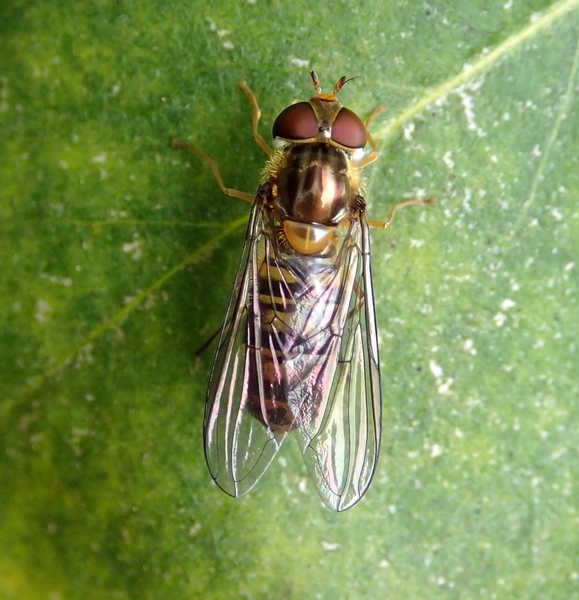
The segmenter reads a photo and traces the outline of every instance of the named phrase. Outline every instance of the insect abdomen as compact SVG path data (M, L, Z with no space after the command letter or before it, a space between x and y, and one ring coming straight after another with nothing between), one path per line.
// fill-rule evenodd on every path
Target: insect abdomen
M294 295L295 289L299 284L295 277L285 268L267 264L267 260L262 263L258 276L260 326L259 339L255 341L255 329L249 326L248 352L250 364L248 385L249 389L249 411L272 431L285 431L293 428L295 419L289 406L286 389L287 383L287 371L284 363L287 355L289 336L289 327L296 309ZM254 322L255 315L250 314L250 322Z
M289 258L285 266L280 265L279 257L262 262L258 275L259 305L259 318L255 322L259 324L257 328L249 327L248 358L251 364L248 383L249 395L248 407L252 414L272 431L286 431L295 427L303 412L308 412L311 417L318 412L321 400L327 392L326 371L319 366L326 363L329 346L336 341L330 330L330 324L336 322L336 313L341 294L341 283L340 270L320 259L313 257L294 257L294 264ZM255 329L259 329L258 344L255 343Z

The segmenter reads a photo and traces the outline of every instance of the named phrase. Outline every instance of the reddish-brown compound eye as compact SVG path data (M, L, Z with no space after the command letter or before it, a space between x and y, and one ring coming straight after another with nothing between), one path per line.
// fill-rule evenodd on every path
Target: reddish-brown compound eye
M278 137L283 139L292 140L303 140L316 137L318 130L317 121L312 106L307 102L299 102L288 107L281 112L276 119L273 125L272 132L274 138Z
M364 148L367 142L367 134L366 129L360 118L352 111L343 107L336 117L332 126L331 138L335 142L348 148Z

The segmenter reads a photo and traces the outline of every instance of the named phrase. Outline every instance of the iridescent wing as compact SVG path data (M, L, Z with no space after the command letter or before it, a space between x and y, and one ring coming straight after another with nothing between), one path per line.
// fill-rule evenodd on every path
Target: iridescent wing
M378 345L370 262L370 243L368 225L363 212L358 220L352 220L335 265L336 280L332 282L334 308L330 323L317 333L316 345L325 350L310 355L312 364L307 369L309 373L326 373L324 378L317 376L304 381L296 393L303 397L315 395L320 406L316 414L303 410L298 425L300 446L313 481L325 504L333 510L340 511L349 508L359 501L369 487L378 459L381 429L381 399Z
M344 510L357 503L369 486L378 457L381 413L377 339L372 292L368 227L364 215L358 220L352 219L335 252L323 257L284 253L277 243L269 218L258 197L251 214L246 243L211 375L205 419L205 450L208 467L216 483L231 496L244 495L254 486L273 459L292 428L296 429L304 457L316 487L326 505L336 511Z
M247 340L260 340L262 326L259 305L259 272L270 244L271 230L259 194L252 210L248 227L246 241L214 362L209 384L204 424L204 442L207 465L215 481L223 491L232 496L240 496L250 491L270 464L287 436L287 430L275 432L252 415L249 406L251 402L264 404L263 380L264 376L261 344L249 344ZM251 398L257 394L259 399Z

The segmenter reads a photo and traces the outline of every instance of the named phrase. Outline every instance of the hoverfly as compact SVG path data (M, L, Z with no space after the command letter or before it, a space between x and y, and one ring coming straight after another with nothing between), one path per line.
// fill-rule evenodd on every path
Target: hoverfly
M172 145L190 150L207 162L224 194L253 202L243 253L219 340L208 389L204 426L204 445L208 469L219 487L233 497L244 495L255 486L290 433L294 431L312 479L325 505L338 512L355 505L368 489L378 461L381 430L381 392L377 332L371 275L369 224L386 228L400 206L427 203L432 200L410 200L394 206L387 222L367 221L361 169L377 159L378 149L367 129L372 119L383 107L376 109L364 124L354 112L342 106L336 95L346 82L346 77L339 79L332 93L323 95L316 73L310 73L316 93L309 101L295 103L281 112L272 126L278 150L272 150L256 129L261 115L257 100L245 82L239 84L253 105L252 136L269 157L256 196L224 187L216 164L198 148L173 140ZM373 150L364 158L364 148L368 142Z

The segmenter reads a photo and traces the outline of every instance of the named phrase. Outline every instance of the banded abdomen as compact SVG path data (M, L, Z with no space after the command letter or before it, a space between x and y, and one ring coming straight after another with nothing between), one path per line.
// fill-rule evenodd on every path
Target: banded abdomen
M269 200L272 217L271 230L280 232L279 240L273 233L265 244L264 255L253 289L257 291L258 298L248 316L249 408L253 415L273 431L285 431L294 427L300 411L319 411L317 397L327 393L325 381L333 375L333 369L328 369L327 361L332 359L332 344L338 341L328 327L335 322L335 311L343 292L342 271L339 260L338 226L348 217L352 191L350 187L346 153L327 144L290 145L284 152L275 180L268 180L273 195Z

